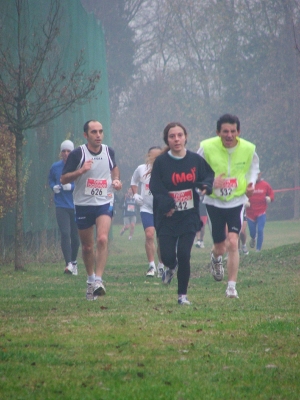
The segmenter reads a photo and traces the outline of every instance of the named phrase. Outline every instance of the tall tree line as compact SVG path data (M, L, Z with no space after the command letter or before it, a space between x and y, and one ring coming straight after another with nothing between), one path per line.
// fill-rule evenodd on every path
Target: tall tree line
M115 97L112 115L114 144L125 180L129 181L130 176L137 163L142 162L148 146L162 144L162 129L171 120L179 120L186 125L189 133L188 145L190 149L197 150L201 139L215 134L215 124L219 114L231 112L240 116L243 137L256 143L264 177L277 189L299 187L299 52L296 47L297 39L299 45L299 24L300 0L187 0L183 2L178 0L105 1L83 0L102 8L101 20L108 30L114 30L114 34L108 33L108 37L116 37L125 48L114 57L115 77L110 84L119 90L113 90ZM271 210L276 218L299 218L299 192L290 191L279 195ZM114 24L110 23L112 15L116 18L117 13L123 24L127 24L128 36ZM111 14L103 10L109 5ZM118 84L117 77L121 79L122 85Z

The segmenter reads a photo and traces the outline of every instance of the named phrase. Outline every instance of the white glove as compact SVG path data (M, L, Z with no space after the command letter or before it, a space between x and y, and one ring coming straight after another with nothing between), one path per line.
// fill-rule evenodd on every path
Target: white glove
M271 198L268 196L265 197L267 203L270 203L271 202Z
M71 183L66 183L68 184L62 185L63 190L68 191L70 191L72 188Z
M61 186L62 185L55 185L53 188L54 193L58 194L59 192L60 194Z
M133 198L134 198L137 205L142 206L143 204L143 200L142 196L136 193L137 194L134 194Z

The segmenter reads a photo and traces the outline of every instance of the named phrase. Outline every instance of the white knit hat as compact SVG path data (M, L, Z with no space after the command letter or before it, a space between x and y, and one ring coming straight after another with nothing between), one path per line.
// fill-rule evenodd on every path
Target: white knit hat
M61 151L66 150L74 151L72 150L74 150L74 146L73 142L69 140L66 140L61 143L60 151L61 149Z

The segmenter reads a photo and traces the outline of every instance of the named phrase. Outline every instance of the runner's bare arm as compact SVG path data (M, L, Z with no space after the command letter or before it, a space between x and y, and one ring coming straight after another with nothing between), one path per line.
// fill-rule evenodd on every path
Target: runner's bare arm
M93 160L87 160L80 169L70 172L67 173L61 176L60 181L62 184L66 184L72 182L78 178L81 175L85 173L89 170L90 170L93 162Z

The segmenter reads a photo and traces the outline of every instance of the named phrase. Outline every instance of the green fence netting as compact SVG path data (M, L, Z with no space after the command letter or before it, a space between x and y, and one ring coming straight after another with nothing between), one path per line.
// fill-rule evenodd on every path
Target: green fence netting
M66 71L83 48L86 61L86 72L100 70L101 78L98 88L99 94L97 99L78 107L73 111L69 111L42 127L25 132L26 142L24 149L24 172L27 178L25 187L24 210L24 233L38 237L41 232L50 231L57 228L53 200L53 194L49 188L47 180L49 170L52 164L59 159L60 143L67 138L75 142L75 146L85 142L83 135L83 124L90 119L97 119L103 124L105 135L105 143L110 145L110 125L109 102L104 33L100 24L93 15L86 12L81 4L80 0L61 0L62 12L62 21L59 39L59 47L64 49L61 55ZM13 237L15 223L13 210L7 214L0 222L1 246ZM29 0L27 13L29 26L46 12L45 2L40 0ZM8 14L13 17L14 10L14 2L7 2L7 0L0 0L1 14L0 19L2 25L12 23L13 18L4 18Z

